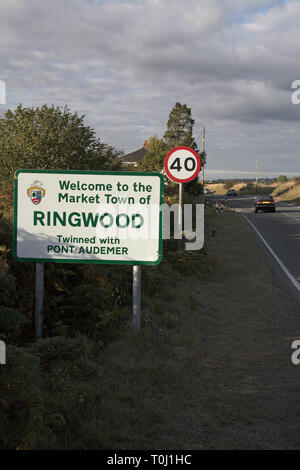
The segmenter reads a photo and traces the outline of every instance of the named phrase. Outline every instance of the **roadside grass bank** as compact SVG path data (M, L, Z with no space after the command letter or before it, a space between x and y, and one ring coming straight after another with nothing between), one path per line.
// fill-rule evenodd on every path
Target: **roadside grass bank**
M272 193L272 194L277 201L282 201L291 203L298 204L300 203L300 181L298 180L296 181L289 181L286 183L278 184L278 185Z
M171 240L165 251L163 264L142 269L142 329L138 337L131 332L131 309L127 304L122 311L122 328L116 326L106 343L91 335L55 336L27 344L22 347L12 346L11 363L1 376L1 402L0 415L2 448L69 449L251 449L291 449L300 447L299 369L291 364L291 341L300 338L300 322L294 314L292 305L274 278L261 246L245 221L231 210L219 215L208 209L206 213L206 232L205 249L199 252L175 251Z

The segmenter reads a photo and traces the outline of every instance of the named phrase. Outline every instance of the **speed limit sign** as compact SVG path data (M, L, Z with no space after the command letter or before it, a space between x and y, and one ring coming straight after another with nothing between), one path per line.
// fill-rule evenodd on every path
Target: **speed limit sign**
M168 177L172 180L179 183L186 183L191 181L196 178L199 172L201 167L201 163L200 158L196 151L191 148L183 146L181 146L172 149L165 157L164 166L165 171Z

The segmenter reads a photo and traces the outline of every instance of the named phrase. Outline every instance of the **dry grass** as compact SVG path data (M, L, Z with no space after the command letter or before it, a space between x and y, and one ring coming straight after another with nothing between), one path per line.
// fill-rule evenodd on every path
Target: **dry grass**
M286 183L278 184L272 194L278 202L279 201L286 201L298 203L300 202L300 181L289 181Z
M275 188L272 193L273 196L278 196L287 192L295 185L295 182L291 181L288 181L284 183L275 183Z
M210 189L213 192L217 194L225 194L227 191L226 187L225 189L225 184L221 183L218 183L214 184L207 184L206 187ZM236 183L231 186L230 189L233 189L237 191L237 192L244 188L246 185L246 183Z
M223 183L220 183L216 184L207 184L205 185L211 192L219 194L223 194L225 190L224 188L224 184Z

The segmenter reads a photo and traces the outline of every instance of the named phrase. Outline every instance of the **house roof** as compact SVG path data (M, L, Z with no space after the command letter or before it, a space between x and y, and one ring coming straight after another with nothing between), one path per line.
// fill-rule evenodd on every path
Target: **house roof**
M148 151L145 147L143 147L141 148L122 157L121 156L122 161L127 162L138 162L143 160L145 156Z

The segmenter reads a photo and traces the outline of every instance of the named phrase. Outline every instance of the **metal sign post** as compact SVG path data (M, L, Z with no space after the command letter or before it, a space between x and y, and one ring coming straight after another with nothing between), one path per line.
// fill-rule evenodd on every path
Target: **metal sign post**
M43 308L44 274L44 263L36 263L36 287L35 310L35 333L37 337L41 338L43 329Z
M133 329L134 333L138 333L140 331L141 315L141 267L140 265L136 265L134 266L133 267Z
M178 226L180 238L178 240L178 249L181 250L182 250L183 246L182 231L183 233L183 216L182 212L183 206L183 183L179 183L179 199L178 218Z
M0 365L5 365L6 363L6 345L4 341L0 340Z

